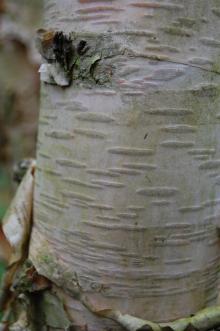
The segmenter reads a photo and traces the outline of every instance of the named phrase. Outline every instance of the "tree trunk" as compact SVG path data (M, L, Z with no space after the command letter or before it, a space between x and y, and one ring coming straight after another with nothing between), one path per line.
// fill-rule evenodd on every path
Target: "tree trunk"
M42 83L34 209L34 222L30 247L30 257L38 271L62 289L66 308L74 322L82 330L96 331L107 330L122 330L113 321L93 315L80 298L84 297L95 310L114 309L139 317L159 321L165 321L194 313L202 307L216 303L219 263L219 244L217 230L220 204L219 193L220 150L219 146L220 56L220 10L219 1L193 0L150 0L104 0L46 0L45 5L45 28L71 34L77 60L74 62L71 85L66 87ZM78 51L83 42L86 46L83 52Z

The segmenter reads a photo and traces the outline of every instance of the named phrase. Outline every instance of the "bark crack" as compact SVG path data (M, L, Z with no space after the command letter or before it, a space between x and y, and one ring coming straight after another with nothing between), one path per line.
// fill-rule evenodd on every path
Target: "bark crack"
M136 52L126 49L125 48L125 52L128 51L128 55L138 57L142 57L151 60L161 62L174 63L172 64L183 65L189 67L196 68L207 72L212 73L219 75L220 75L220 72L213 69L204 68L204 67L195 64L185 63L187 62L182 62L175 60L171 60L165 56L153 55L145 54Z

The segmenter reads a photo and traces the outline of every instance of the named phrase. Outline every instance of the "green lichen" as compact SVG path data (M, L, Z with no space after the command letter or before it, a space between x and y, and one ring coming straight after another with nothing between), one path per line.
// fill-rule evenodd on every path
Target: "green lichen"
M54 260L54 259L50 253L50 255L44 252L39 252L37 256L37 263L39 266L43 265L46 271L46 275L49 279L50 278L49 275L51 276L54 272L56 272L57 267L57 263Z
M71 325L71 323L64 308L64 306L62 302L55 294L48 291L45 291L42 296L41 301L41 309L44 316L45 324L49 327L67 330Z
M220 57L219 55L213 64L211 68L212 71L216 73L220 73Z
M183 28L177 27L172 25L163 29L165 33L167 33L171 35L180 36L190 37L191 35L191 33L187 30Z
M64 287L69 290L74 298L77 299L79 298L81 294L80 292L80 288L78 280L77 275L76 273L71 272L56 260L56 257L51 254L45 253L45 248L38 252L38 254L34 257L33 261L34 265L39 273L46 277L58 286L60 287ZM46 248L46 251L48 252L48 248Z
M91 82L93 82L94 78L93 77L93 73L95 69L95 67L98 61L100 61L102 55L97 53L90 57L84 57L83 59L79 59L76 64L74 72L74 79L76 80L80 80L84 81L87 80Z
M184 26L188 28L192 28L196 23L196 20L192 18L185 17L182 17L178 18L178 24Z
M33 266L32 262L31 261L27 259L24 263L17 271L15 275L13 280L12 289L17 293L31 292L33 286L32 279L27 277L27 271L31 269Z
M218 96L219 94L219 88L214 84L203 84L205 85L201 85L199 88L193 89L191 91L194 96L201 98L205 97L208 98L214 98Z
M82 86L91 87L95 85L100 85L105 86L111 84L112 78L114 71L114 58L119 55L123 53L123 51L118 44L114 43L110 35L102 35L98 36L95 34L78 34L72 33L71 38L74 46L75 45L79 44L81 39L86 42L87 48L85 54L75 55L75 58L73 60L73 75L72 79L75 86Z

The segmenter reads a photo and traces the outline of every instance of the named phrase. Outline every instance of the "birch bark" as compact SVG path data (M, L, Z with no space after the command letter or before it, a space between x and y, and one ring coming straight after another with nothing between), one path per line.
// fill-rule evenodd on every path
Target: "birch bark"
M97 58L92 69L89 63L84 75L74 67L72 85L65 88L56 85L42 84L34 208L34 222L30 247L30 257L39 273L46 276L62 289L67 309L78 326L93 331L119 329L111 321L95 317L78 300L79 288L98 309L115 308L122 312L156 321L165 321L194 313L199 309L216 302L219 264L219 242L216 228L219 221L220 149L219 145L220 59L220 8L219 1L211 0L150 0L89 0L46 0L45 5L45 28L72 34L73 42L85 41Z

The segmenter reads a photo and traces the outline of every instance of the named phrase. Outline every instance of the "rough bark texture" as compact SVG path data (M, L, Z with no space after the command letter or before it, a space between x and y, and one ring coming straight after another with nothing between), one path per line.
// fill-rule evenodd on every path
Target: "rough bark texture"
M220 12L219 1L193 0L148 1L128 0L113 1L107 0L46 0L45 5L46 28L71 33L74 41L85 40L90 48L91 62L86 66L89 55L82 58L77 70L73 69L73 82L67 89L43 83L38 146L35 198L34 224L29 254L38 271L63 288L67 307L78 326L88 325L88 330L109 330L113 323L95 317L78 301L79 291L83 291L97 308L114 308L126 313L156 321L164 321L191 314L201 308L216 302L219 264L219 242L216 227L219 219L220 149L219 145L220 59Z

